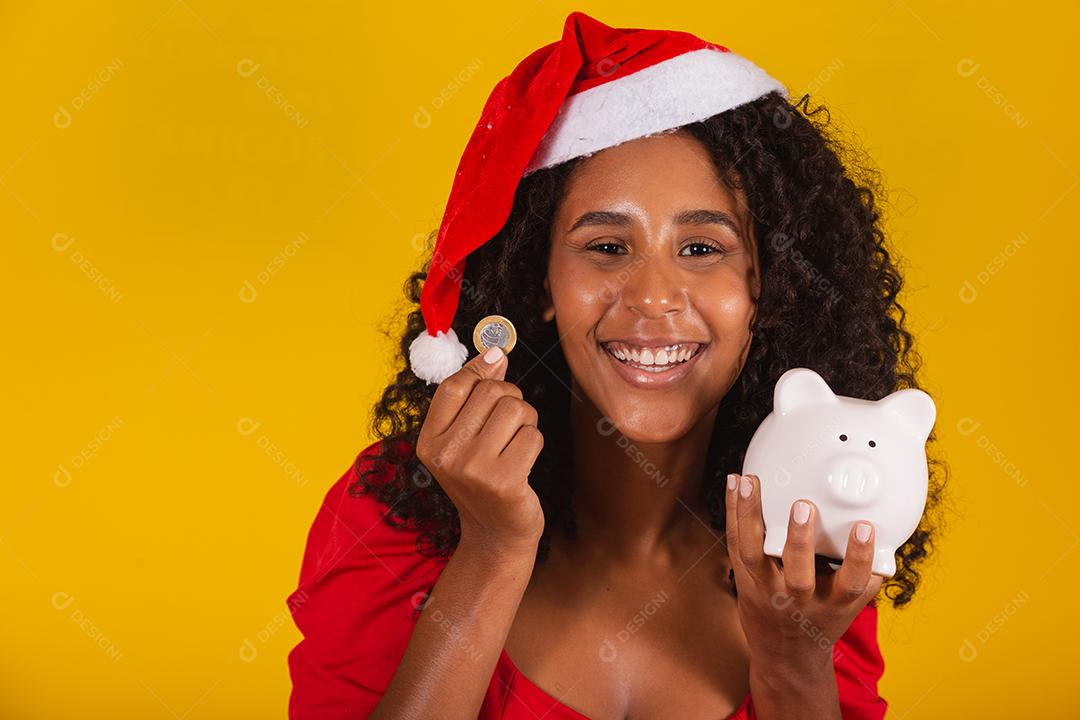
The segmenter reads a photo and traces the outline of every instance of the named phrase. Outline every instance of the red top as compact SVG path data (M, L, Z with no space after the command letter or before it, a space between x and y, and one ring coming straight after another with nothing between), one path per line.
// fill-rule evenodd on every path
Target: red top
M424 557L415 550L416 531L392 529L382 519L388 507L371 496L350 497L346 488L357 478L355 464L330 488L310 530L297 589L289 595L286 602L303 637L287 656L292 685L289 707L290 720L360 720L371 715L401 661L417 619L413 613L449 559ZM836 644L833 655L842 715L845 720L878 720L886 715L887 703L877 692L877 683L885 668L877 643L877 608L867 604ZM498 660L477 720L590 720L586 715L560 703L519 672L504 649ZM757 717L749 694L727 720L753 720ZM377 442L360 453L358 460L369 464L377 449Z

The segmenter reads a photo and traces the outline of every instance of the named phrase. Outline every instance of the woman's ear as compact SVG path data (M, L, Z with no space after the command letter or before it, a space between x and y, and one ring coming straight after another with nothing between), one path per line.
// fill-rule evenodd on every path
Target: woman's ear
M550 286L548 277L545 277L543 284L545 293L546 302L542 314L542 319L546 322L553 320L555 313L551 295Z

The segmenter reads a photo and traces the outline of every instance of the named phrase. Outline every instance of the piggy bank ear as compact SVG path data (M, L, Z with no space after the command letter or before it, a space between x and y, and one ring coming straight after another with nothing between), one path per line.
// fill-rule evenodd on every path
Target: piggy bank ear
M903 423L909 427L925 442L934 424L936 417L936 407L931 397L924 391L913 388L908 388L897 391L878 401L879 405L899 418Z
M778 380L774 392L774 412L784 415L801 408L836 402L836 397L825 381L815 372L807 368L793 368L785 372Z

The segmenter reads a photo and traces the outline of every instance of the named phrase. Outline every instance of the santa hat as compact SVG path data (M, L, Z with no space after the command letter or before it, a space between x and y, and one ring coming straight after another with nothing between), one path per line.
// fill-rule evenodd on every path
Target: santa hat
M678 31L610 27L581 12L571 12L565 20L562 39L534 51L493 88L459 163L419 301L426 328L410 344L410 367L417 377L436 384L463 367L468 352L452 328L461 290L467 256L494 236L508 219L519 180L532 172L632 140L701 120L752 101L775 90L787 99L787 89L757 66L727 48Z

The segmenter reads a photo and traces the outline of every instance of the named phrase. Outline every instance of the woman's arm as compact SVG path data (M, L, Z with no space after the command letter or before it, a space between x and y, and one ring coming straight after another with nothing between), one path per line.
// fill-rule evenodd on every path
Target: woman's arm
M417 439L416 454L458 510L461 531L458 545L433 589L397 669L373 716L382 720L442 718L476 719L512 622L530 578L544 524L543 509L527 478L543 446L536 409L523 400L521 389L504 379L509 360L495 345L439 384Z
M824 720L875 719L884 715L886 704L876 691L876 680L880 673L880 656L875 649L866 655L874 687L864 681L855 702L838 687L836 645L845 638L858 642L853 630L862 632L867 620L876 620L876 609L867 609L882 584L882 577L871 574L874 554L874 527L868 522L855 523L850 530L847 549L841 566L834 574L817 574L814 556L814 530L818 510L811 501L805 501L805 514L798 513L800 501L792 505L782 564L764 554L764 524L760 503L760 479L755 475L730 474L726 496L728 549L737 581L739 615L751 649L751 695L755 720L777 720L794 716ZM865 621L852 626L859 617ZM858 532L863 525L867 533Z
M843 717L834 669L830 653L824 652L817 662L765 663L751 662L750 681L753 710L752 718L804 718L816 720L839 720Z
M424 606L399 667L372 716L372 720L405 720L439 718L472 720L477 717L513 620L532 572L536 553L535 545L516 550L491 547L479 542L472 542L463 535L458 547L443 570Z

